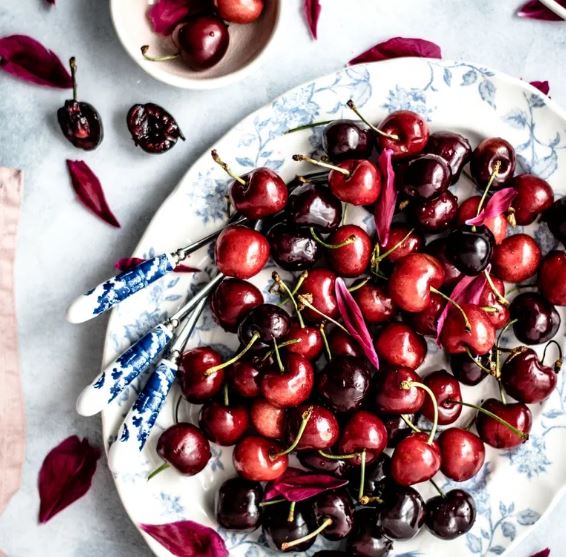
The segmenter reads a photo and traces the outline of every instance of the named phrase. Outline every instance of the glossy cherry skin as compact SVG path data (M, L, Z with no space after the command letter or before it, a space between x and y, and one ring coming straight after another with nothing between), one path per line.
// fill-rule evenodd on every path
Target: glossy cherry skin
M340 413L353 411L361 407L366 400L370 389L371 371L369 366L364 359L351 356L344 355L342 356L335 356L317 376L316 392L323 402L334 411Z
M436 536L445 540L452 540L466 533L473 527L476 517L476 509L473 497L466 491L459 489L455 489L447 492L442 496L438 495L430 499L426 503L426 516L425 523L428 529Z
M515 234L504 239L500 244L495 247L492 258L493 272L500 278L505 281L515 283L522 282L535 275L541 259L541 252L540 248L535 240L526 234Z
M359 345L352 336L348 334L336 326L328 335L328 340L332 357L345 356L365 357L363 351Z
M388 240L381 248L382 255L396 247L382 262L391 264L401 259L410 253L418 252L422 250L425 244L424 237L418 232L405 224L399 223L393 223L391 226Z
M243 358L226 368L226 375L231 388L240 396L246 398L256 398L260 393L260 379L262 371L250 360Z
M384 536L383 532L378 524L378 518L376 510L371 508L360 508L355 512L354 519L354 528L348 539L346 549L348 553L342 554L351 557L387 557L393 547L393 542ZM332 555L323 555L321 551L320 557L335 557Z
M328 181L330 190L335 197L344 202L359 206L370 205L376 202L380 194L382 186L381 181L381 175L376 167L371 161L363 159L361 160L352 159L340 162L337 166L342 169L348 171L350 175L346 175L339 171L335 170L331 170L328 176Z
M479 471L483 465L485 460L485 448L484 444L478 436L467 430L454 427L443 430L437 440L441 456L441 470L444 475L455 481L465 481L475 476Z
M285 455L274 458L273 455L283 450L281 446L273 441L260 436L252 435L245 437L239 441L234 450L233 455L233 463L237 473L245 479L252 481L273 481L282 475L286 470L288 466L288 457Z
M363 494L369 497L375 497L382 498L386 489L391 483L391 459L386 453L382 453L376 460L366 466L364 477L364 483ZM350 470L348 488L352 497L357 500L359 496L359 491L362 471L360 467L355 467ZM368 504L374 505L377 503L369 503Z
M215 261L219 271L227 276L242 279L248 279L257 274L265 265L269 257L270 249L268 241L261 233L241 225L228 225L221 233L216 240L215 249Z
M376 415L370 412L363 410L358 410L352 414L343 426L339 441L337 445L337 451L341 454L347 454L358 453L363 450L367 450L366 463L371 462L381 454L386 447L387 443L387 432L380 418ZM352 465L359 465L362 461L357 457L350 459Z
M389 281L389 292L394 303L402 309L408 312L420 312L426 309L430 301L431 287L440 288L444 281L444 271L442 266L436 259L429 255L421 253L412 253L403 258L396 263Z
M202 403L214 397L220 390L224 383L224 370L220 370L213 374L209 375L205 374L206 370L222 363L222 358L219 353L209 347L198 347L185 352L182 357L180 368L180 383L183 394L189 402L196 404Z
M222 527L231 530L252 531L259 527L261 523L262 508L260 506L263 496L263 488L259 482L252 482L238 477L234 477L227 480L221 485L216 495L215 501L216 517L218 524Z
M478 366L476 362L465 352L450 355L450 368L453 374L463 385L474 386L478 384L486 378L488 374ZM481 364L489 370L489 353L478 358Z
M484 224L474 227L466 225L455 229L448 235L446 253L449 259L456 268L465 275L475 276L482 272L487 266L492 258L493 250L495 246L495 238L489 229Z
M464 167L471 157L472 149L468 139L458 133L447 131L440 131L431 134L425 148L425 152L440 156L447 162L451 172L451 183L453 184L457 182Z
M551 207L554 201L554 191L548 182L532 174L521 174L514 177L509 183L508 186L514 188L517 193L512 203L516 224L522 226L529 225L535 221L538 216Z
M386 414L379 414L385 426L388 433L388 448L393 448L397 446L400 441L412 433L412 430L403 419L402 415ZM403 415L409 420L414 423L416 417L412 414Z
M507 141L501 138L489 138L482 141L473 151L470 162L470 172L478 187L483 190L496 170L496 163L499 162L500 166L498 172L493 181L491 188L492 191L502 188L513 176L515 168L516 162L515 150Z
M264 299L260 290L255 286L249 282L240 279L232 278L226 278L218 286L211 296L210 301L211 310L219 324L227 331L232 332L236 332L239 323L246 314L252 309L263 303Z
M384 533L389 538L396 540L407 540L416 536L424 524L425 518L425 504L420 494L414 489L410 487L396 486L390 489L385 497L385 501L379 510L379 520Z
M282 373L276 365L272 370L265 372L260 383L261 392L264 398L272 404L282 408L286 408L300 404L309 398L314 384L314 371L312 366L306 358L298 354L292 353L286 353L281 356L284 369Z
M372 151L373 136L371 131L363 122L345 119L339 119L331 122L324 127L322 138L322 146L331 161L338 162L348 159L367 159Z
M392 156L395 159L400 159L420 153L425 147L429 137L429 129L427 124L423 117L416 113L408 110L401 110L390 113L380 124L379 129L386 134L396 136L395 139L378 135L376 137L378 148L382 151L389 148L393 151Z
M466 220L476 217L481 196L477 195L465 199L458 208L455 219L455 224L462 226L466 225ZM500 215L486 219L484 225L492 232L496 244L498 244L507 236L508 222L504 214L500 214Z
M270 228L266 236L269 242L271 250L271 255L278 265L287 270L294 271L309 269L317 262L321 255L322 249L312 236L308 228L299 228L294 225L283 222L279 222Z
M410 214L412 223L413 221L421 231L429 233L436 233L446 230L453 221L457 212L458 204L458 198L449 191L445 191L438 195L429 199L416 201L411 204Z
M321 536L328 540L335 541L343 539L349 535L354 525L354 506L351 498L348 492L344 488L331 491L323 492L312 499L311 506L314 522L318 526L322 524L326 519L332 519L331 524L321 532Z
M413 433L401 441L394 450L391 463L391 472L393 480L400 485L408 486L428 480L434 476L440 468L441 458L440 451L436 442L428 443L428 434L424 433Z
M96 149L102 141L104 136L102 120L98 111L90 104L86 102L80 102L74 98L70 100L66 100L64 106L58 109L57 114L57 119L62 132L66 139L75 147L88 151Z
M291 324L291 319L288 313L281 308L273 304L262 304L249 311L239 325L238 330L238 338L243 345L247 345L256 334L259 335L259 342L256 342L254 346L259 349L266 347L272 348L274 339L279 341L287 336L289 332Z
M251 422L257 433L264 437L272 439L284 440L287 424L287 418L286 409L275 406L263 398L256 398L252 403L250 410L250 414Z
M303 356L310 361L315 360L322 353L323 347L323 343L322 336L318 328L307 326L303 327L302 328L298 322L292 322L289 332L285 340L300 340L297 343L286 346L284 350Z
M180 422L166 429L159 437L156 450L159 456L182 474L191 476L199 473L207 464L211 457L210 445L203 433L199 428L191 424Z
M558 306L566 306L566 254L564 251L554 250L545 255L540 267L538 277L538 285L543 296L551 303Z
M191 69L197 71L207 69L217 64L225 56L229 43L228 27L220 18L210 15L202 15L190 19L178 29L174 40L180 50L182 61Z
M310 183L306 183L296 188L290 193L287 208L287 212L290 222L296 226L303 227L312 227L319 231L328 232L337 228L341 222L342 216L342 204L337 198L333 196L330 190L326 186Z
M317 451L302 451L296 454L299 462L307 469L328 474L330 474L342 479L348 477L350 469L350 466L347 460L339 459L330 459L323 456Z
M462 406L458 404L449 402L450 401L462 401L462 395L459 383L454 376L443 370L438 370L430 374L424 379L424 383L432 390L436 399L438 406L438 423L441 425L447 425L453 423L460 415L462 411ZM434 410L430 396L426 396L420 411L430 422L434 419Z
M386 369L380 370L377 380L376 397L375 402L379 412L391 414L413 414L420 410L424 401L425 393L422 389L416 387L412 387L408 389L403 389L400 384L405 381L409 381L420 382L420 378L414 371L407 368L400 368L396 369Z
M554 202L550 208L544 213L544 219L547 223L550 230L555 237L566 246L566 197L562 197Z
M299 294L307 296L311 304L320 312L329 317L335 318L338 312L338 307L335 294L335 286L336 274L328 269L321 268L317 268L311 270L299 289ZM307 307L302 311L303 315L306 319L315 323L321 323L325 318Z
M519 352L510 354L501 368L501 381L507 393L518 401L529 404L540 402L548 398L556 386L557 380L557 373L553 368L544 365L539 359L537 354L533 349L522 347Z
M478 304L481 308L486 307L493 308L495 311L486 312L488 317L492 324L497 329L502 328L509 320L509 309L508 305L501 303L498 297L487 281L479 297ZM493 275L491 277L494 287L501 296L505 297L505 285L502 280Z
M529 345L545 343L555 336L559 328L561 320L560 316L555 307L550 303L540 294L536 292L523 292L513 299L510 305L510 318L518 320L513 326L513 330L518 340L523 343Z
M446 302L440 295L433 293L430 297L430 303L424 311L416 313L409 313L406 317L407 322L409 323L418 334L432 336L436 337L437 333L438 320L445 307Z
M419 367L423 362L427 352L427 348L426 341L409 326L402 322L390 322L383 327L378 334L375 340L375 348L379 357L392 366L409 368L413 370Z
M160 154L165 152L172 148L179 139L186 140L174 117L168 112L160 106L153 103L132 105L127 115L127 125L135 145L139 147L146 152L153 154Z
M377 284L370 281L363 286L353 292L353 296L361 311L366 323L371 324L376 324L385 322L395 315L396 311L396 307L390 297L385 285Z
M451 172L449 167L445 160L437 155L429 154L424 154L402 163L398 168L396 180L396 185L399 191L409 198L417 198L423 200L429 199L438 195L447 190L450 184L451 178Z
M271 505L264 507L262 521L263 533L270 547L279 552L286 553L290 552L294 553L306 551L315 543L316 537L313 538L286 550L281 549L282 543L289 542L305 537L316 528L312 512L309 507L308 502L298 502L295 507L292 521L288 521L288 504L286 510L282 509L279 505Z
M471 330L467 332L462 314L454 307L450 308L440 335L440 341L445 350L450 354L462 353L469 349L473 354L482 355L488 353L492 348L495 342L495 330L487 314L476 305L468 304L460 304L466 314L471 326Z
M330 448L337 442L340 432L338 421L332 412L320 405L304 404L290 411L290 416L288 421L287 438L290 444L294 441L301 425L303 414L310 409L311 414L304 432L296 449L297 451L308 450L322 450Z
M199 419L199 425L209 440L214 442L222 446L230 446L235 444L238 440L242 438L247 431L250 423L249 412L247 406L240 404L227 406L217 401L210 401L203 405L200 412Z
M477 417L476 426L479 437L487 444L497 448L511 448L520 445L524 440L518 435L505 426L488 416L480 412ZM512 403L504 404L496 399L490 398L483 402L482 407L490 411L506 421L522 432L528 435L532 425L532 415L530 410L524 403Z
M373 245L369 235L359 226L350 224L341 226L329 235L325 242L331 245L339 245L352 239L352 243L336 248L326 250L327 258L333 270L340 276L349 278L356 277L364 273L369 266L372 254Z
M218 11L219 16L226 21L239 24L248 24L258 19L263 11L264 5L264 0L215 0L215 5Z

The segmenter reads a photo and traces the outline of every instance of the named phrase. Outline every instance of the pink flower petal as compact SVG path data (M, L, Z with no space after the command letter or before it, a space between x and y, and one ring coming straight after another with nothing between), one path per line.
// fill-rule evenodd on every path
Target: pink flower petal
M550 550L551 549L547 548L543 550L531 555L530 557L548 557L550 554Z
M413 38L396 37L383 42L379 43L354 58L347 63L350 65L402 57L417 57L441 59L442 55L440 47L434 43L423 39Z
M346 328L354 339L357 341L366 356L375 368L379 369L379 362L377 354L375 350L371 336L369 332L361 311L358 305L351 294L348 290L342 278L338 277L335 282L335 292L338 308Z
M517 16L526 18L550 21L563 21L562 18L542 4L537 0L529 0L517 10ZM564 7L566 7L566 0L558 0L558 3Z
M318 23L321 11L321 6L319 0L304 0L303 7L304 15L306 19L309 30L313 39L317 40L317 33Z
M326 491L340 488L348 484L348 480L340 479L330 475L308 472L290 467L283 476L268 485L264 499L270 500L280 496L291 502L299 502L308 499Z
M512 188L504 188L504 189L497 191L488 201L484 209L481 210L479 215L473 218L466 220L464 224L478 226L483 224L488 220L499 216L510 208L513 200L517 194L516 190Z
M392 163L392 150L386 148L377 159L378 167L382 177L383 187L379 198L375 206L374 215L378 238L381 246L383 246L387 243L396 205L397 197L397 191L395 187L395 175Z
M130 257L132 258L122 258L115 262L114 267L120 271L124 272L136 267L145 261L144 259L140 258ZM174 272L182 273L193 272L200 272L200 269L188 266L184 264L180 264L175 267Z
M547 81L531 81L530 84L531 85L536 88L543 93L543 94L548 95L550 90L549 82Z
M210 0L159 0L148 9L147 16L154 32L164 35L170 35L178 24L188 17L199 13L209 8Z
M140 524L139 527L162 545L172 554L177 557L228 557L229 553L221 536L211 528L189 520L185 520L166 524L150 525L152 524Z

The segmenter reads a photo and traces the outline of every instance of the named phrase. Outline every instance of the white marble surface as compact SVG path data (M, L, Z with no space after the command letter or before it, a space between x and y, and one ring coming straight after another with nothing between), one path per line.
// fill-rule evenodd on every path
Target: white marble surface
M37 526L38 498L36 484L38 468L47 451L70 434L82 434L100 443L99 419L83 419L74 412L74 401L81 388L98 370L105 329L105 319L74 327L64 321L64 310L72 297L108 275L115 260L130 253L153 214L194 159L242 117L292 86L342 66L348 59L378 41L397 35L427 38L441 44L445 57L469 59L530 80L550 80L553 98L566 106L566 79L563 62L566 55L566 25L518 20L512 15L521 0L323 0L319 42L310 41L299 10L300 0L285 0L282 29L260 69L246 81L216 92L191 92L167 87L144 74L126 55L114 35L107 0L57 0L56 9L47 9L44 0L2 0L0 4L0 36L16 33L32 34L65 59L76 54L79 64L80 95L97 106L105 121L106 137L101 148L89 155L75 150L60 137L54 113L67 93L28 86L0 74L0 165L24 168L26 179L17 266L19 333L28 425L28 445L22 488L0 520L0 547L11 557L114 557L147 556L151 555L122 510L104 461L100 464L90 493L44 526ZM149 156L134 148L125 125L125 113L133 103L151 101L161 104L176 116L188 139L164 156ZM109 202L122 224L121 230L112 229L86 212L75 200L64 165L65 158L86 159L103 182ZM563 556L564 529L560 527L566 508L566 499L536 526L532 535L511 557L525 557L535 550L550 544L553 557Z

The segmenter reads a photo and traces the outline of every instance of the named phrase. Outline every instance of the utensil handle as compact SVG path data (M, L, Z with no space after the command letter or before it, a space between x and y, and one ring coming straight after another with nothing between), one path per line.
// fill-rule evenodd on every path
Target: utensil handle
M155 327L103 369L95 379L82 391L77 400L76 405L77 412L84 416L91 416L98 413L122 392L141 374L148 369L171 341L173 337L173 327L168 324L160 324Z
M145 261L132 269L119 274L107 280L74 301L69 308L67 314L68 321L72 323L81 323L89 320L105 312L137 292L141 290L173 270L177 262L177 255L168 253L160 255Z

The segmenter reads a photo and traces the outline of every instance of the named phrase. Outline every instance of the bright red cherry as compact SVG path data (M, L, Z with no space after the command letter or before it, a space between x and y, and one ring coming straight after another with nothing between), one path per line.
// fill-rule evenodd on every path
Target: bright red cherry
M492 258L493 272L500 278L505 281L515 283L519 283L535 275L541 259L541 252L540 248L535 240L526 234L515 234L504 239L500 244L495 247Z
M442 345L449 354L455 354L465 352L469 349L473 354L482 355L488 353L492 348L495 342L495 330L488 316L482 309L475 305L471 304L462 304L461 306L467 317L470 326L470 330L466 330L466 323L461 313L454 307L450 308L441 332L440 339Z
M390 113L380 124L379 130L391 137L377 135L376 139L378 146L381 151L387 149L393 150L393 159L400 159L414 155L423 151L429 138L429 128L424 118L417 113L407 110L401 110Z
M240 396L247 398L256 398L260 393L260 389L259 385L261 374L259 367L250 360L243 358L234 363L225 370L231 388Z
M353 292L353 296L359 307L365 320L369 324L375 324L382 323L389 320L396 312L396 308L385 286L369 281L361 287Z
M304 357L310 361L315 360L321 353L323 349L323 343L322 336L318 328L307 326L303 327L302 328L298 322L293 322L285 340L300 340L297 343L289 345L285 347L286 351L298 354Z
M497 329L499 329L509 322L510 315L508 305L509 304L504 302L505 298L505 286L504 282L491 274L491 280L499 295L497 295L491 285L486 282L478 301L478 305L483 308L490 308L490 311L486 311L488 317L493 326Z
M192 70L199 71L207 69L217 64L225 55L229 45L230 37L227 26L222 19L213 15L202 15L191 18L179 28L173 40L178 46L182 60Z
M375 340L375 346L378 356L389 364L396 367L405 367L413 370L419 367L423 362L427 352L427 344L423 337L417 334L411 327L404 323L400 322L392 322L387 324L380 331Z
M365 449L367 453L366 463L378 457L386 447L387 443L387 432L383 423L379 417L372 413L364 410L360 410L353 413L343 427L342 432L337 447L339 454L348 454L359 453ZM351 460L354 465L361 463L358 457Z
M431 294L429 304L425 310L421 312L408 314L406 318L408 322L418 334L436 337L437 333L438 320L447 303L440 295L433 293Z
M221 403L217 401L211 401L202 406L199 417L199 425L209 440L223 446L230 446L235 444L246 433L249 426L249 415L247 407L240 404L232 406Z
M425 244L425 240L421 233L402 223L392 223L387 243L381 247L381 253L384 254L390 252L384 260L384 262L393 263L401 259L410 253L418 252L422 250Z
M224 370L219 370L215 373L208 375L205 372L210 368L222 364L222 359L221 355L210 347L198 347L185 352L182 357L180 368L180 381L182 392L189 402L196 404L202 403L214 397L220 390L224 383Z
M329 317L337 317L338 309L335 293L335 286L336 274L327 269L321 268L317 268L309 271L299 290L298 294L304 296L310 304L314 306L318 311ZM325 318L306 306L302 313L304 317L310 321L317 323L322 322Z
M239 322L253 308L264 303L264 299L262 294L258 288L249 282L240 279L232 278L225 278L211 295L210 302L211 309L219 324L227 331L236 333Z
M160 436L157 445L157 452L160 457L181 473L187 475L195 475L204 469L211 457L210 444L200 429L192 424L181 422L170 427L163 432Z
M340 200L344 202L359 206L370 205L376 202L381 191L381 176L374 164L368 160L351 160L353 159L340 162L336 165L336 169L329 172L328 179L329 187L333 195Z
M482 196L476 195L468 198L461 203L456 214L455 220L455 224L461 226L465 225L465 221L473 218L477 215L477 211L481 197ZM506 237L508 225L508 222L504 214L500 214L500 215L486 219L484 223L493 234L496 244L498 244Z
M516 157L514 148L505 140L501 138L489 138L482 141L473 152L470 163L470 172L476 183L480 189L484 189L491 177L495 174L491 188L494 190L502 188L513 176L516 163Z
M484 444L477 435L467 430L453 427L442 431L437 441L440 450L441 458L441 472L454 481L465 481L475 476L479 471L483 465L485 458L485 448Z
M264 437L281 440L285 438L287 422L286 410L275 406L263 398L258 398L254 400L250 409L250 415L252 424L258 433Z
M218 11L219 16L226 21L239 24L247 24L257 20L260 16L264 8L264 0L215 0L215 4Z
M334 414L329 410L319 405L314 405L304 404L290 411L290 415L287 428L287 438L290 443L294 441L301 426L305 412L309 412L310 417L298 444L295 449L296 451L311 450L321 450L328 449L334 445L338 440L340 432L338 421Z
M446 230L453 221L455 217L458 206L458 198L449 191L445 191L437 196L424 200L417 200L411 203L409 212L411 220L422 231L428 233L438 233Z
M250 435L239 441L234 450L233 455L233 463L237 473L245 479L253 481L272 481L280 477L286 470L288 466L288 459L287 455L278 455L284 451L280 445L272 441L262 437L254 435Z
M538 216L552 206L554 199L554 193L552 187L544 180L531 174L521 174L516 176L509 182L509 186L515 189L517 194L513 201L512 206L514 210L514 217L517 225L525 226L533 223Z
M532 425L532 414L528 407L522 403L514 403L504 404L498 400L492 398L484 401L481 408L490 412L507 423L505 424L481 412L479 413L476 421L476 425L479 436L484 442L496 448L511 448L519 445L528 439L528 435Z
M555 250L547 254L543 260L540 267L538 277L538 284L541 292L546 299L553 304L559 306L566 306L566 252Z
M419 382L420 378L415 372L407 368L399 368L397 369L388 369L380 370L377 380L376 393L376 406L379 412L390 414L412 414L418 412L422 406L425 398L425 394L424 390L414 386L408 389L403 389L401 385L404 382Z
M391 471L392 477L397 484L405 486L413 485L430 479L437 473L440 468L441 460L440 451L436 442L428 443L428 434L422 433L413 433L401 441L394 450L391 462Z
M424 384L430 388L434 395L438 405L438 424L443 425L447 425L453 423L460 415L462 410L462 406L453 402L462 400L460 385L456 378L445 370L440 370L430 373L424 380ZM430 397L426 397L420 411L428 420L433 421L434 417L434 408Z
M369 266L372 254L372 242L367 232L358 226L349 224L341 226L329 235L325 242L325 244L334 246L326 251L330 265L337 275L344 277L356 277L364 273Z

